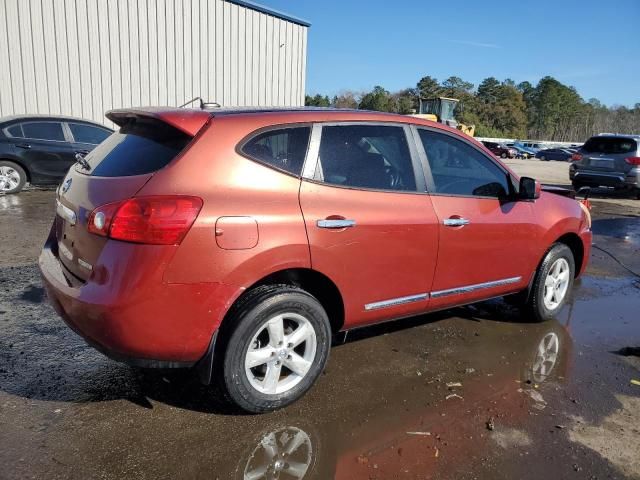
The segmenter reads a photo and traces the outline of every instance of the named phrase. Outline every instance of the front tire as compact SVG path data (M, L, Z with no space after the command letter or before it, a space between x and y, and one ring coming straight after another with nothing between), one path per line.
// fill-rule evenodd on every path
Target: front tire
M27 179L26 173L21 166L13 162L2 160L0 160L0 193L12 194L20 192L23 188Z
M302 289L285 285L259 287L249 294L227 319L235 325L225 349L223 369L223 385L232 401L246 412L258 413L276 410L292 403L301 397L309 390L323 370L328 358L331 341L331 329L327 315L321 304L311 295Z
M571 292L575 274L575 260L572 252L566 244L556 243L549 250L537 271L525 310L534 320L541 322L553 319L561 309Z

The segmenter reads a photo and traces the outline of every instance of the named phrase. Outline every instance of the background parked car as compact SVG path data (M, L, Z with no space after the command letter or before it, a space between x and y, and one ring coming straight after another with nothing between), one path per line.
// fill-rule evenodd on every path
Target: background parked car
M63 179L70 166L76 162L76 154L85 155L114 132L103 125L77 118L44 116L13 116L0 118L0 192L8 194L20 192L27 181L34 185L56 185Z
M532 151L524 147L521 147L514 144L507 144L507 146L517 151L516 157L519 158L524 158L526 159L531 158L535 156L535 152Z
M572 155L575 151L571 152L569 149L553 148L541 150L535 154L535 157L543 161L550 160L569 161Z
M493 154L502 158L515 158L517 155L517 151L513 148L509 147L504 144L500 144L495 142L482 141L482 142Z
M602 187L609 187L621 190L627 189L634 193L636 198L640 199L640 135L599 135L590 138L571 158L572 162L569 169L570 178L576 191L583 186Z

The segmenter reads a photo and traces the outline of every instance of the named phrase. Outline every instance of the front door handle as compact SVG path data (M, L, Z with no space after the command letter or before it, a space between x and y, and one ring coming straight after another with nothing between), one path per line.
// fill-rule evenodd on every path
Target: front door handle
M316 221L319 228L336 229L348 228L356 226L356 221L348 219L325 219Z
M467 219L463 218L457 218L453 217L455 218L450 218L443 220L443 224L446 226L455 227L468 225L471 222Z
M31 149L31 145L29 144L16 144L16 147L24 149Z

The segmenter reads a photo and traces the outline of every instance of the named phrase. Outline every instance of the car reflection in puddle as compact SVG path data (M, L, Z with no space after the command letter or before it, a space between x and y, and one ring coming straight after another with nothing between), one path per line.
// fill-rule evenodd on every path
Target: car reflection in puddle
M454 474L461 465L473 465L471 459L487 457L491 448L525 447L531 444L526 433L519 431L529 419L532 408L545 409L545 402L539 391L544 381L562 381L566 377L572 342L565 326L554 321L512 329L510 325L501 325L511 332L487 348L479 341L470 356L476 356L479 374L465 377L459 388L457 382L433 381L434 387L441 390L440 401L400 409L397 404L384 411L372 412L366 421L356 416L347 415L340 421L323 426L309 425L309 420L287 420L284 424L273 426L255 437L236 467L236 478L251 479L295 479L324 478L347 479L428 478L436 472L440 475Z

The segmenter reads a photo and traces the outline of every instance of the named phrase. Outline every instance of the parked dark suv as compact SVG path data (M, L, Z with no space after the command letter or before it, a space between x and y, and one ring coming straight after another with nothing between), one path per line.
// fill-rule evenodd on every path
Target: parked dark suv
M34 185L57 185L64 177L70 166L76 162L76 154L85 155L110 135L113 131L102 125L85 120L67 117L35 116L14 116L0 118L0 192L8 194L20 192L27 181Z
M590 138L571 158L572 162L570 166L570 178L575 189L585 186L602 187L612 187L616 189L627 189L634 193L636 197L640 200L640 135L599 135Z

